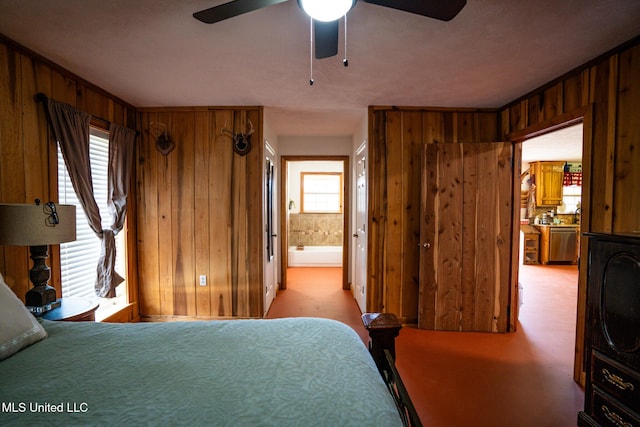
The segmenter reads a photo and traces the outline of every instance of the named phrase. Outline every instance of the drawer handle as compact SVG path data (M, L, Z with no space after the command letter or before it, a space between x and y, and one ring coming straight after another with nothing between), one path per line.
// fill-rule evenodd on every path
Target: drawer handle
M617 426L622 427L633 427L631 423L627 422L624 421L617 413L610 411L608 407L606 405L602 405L601 408L606 418Z
M629 382L625 382L622 377L611 373L605 368L603 367L602 372L606 380L618 388L625 391L634 391L634 385Z

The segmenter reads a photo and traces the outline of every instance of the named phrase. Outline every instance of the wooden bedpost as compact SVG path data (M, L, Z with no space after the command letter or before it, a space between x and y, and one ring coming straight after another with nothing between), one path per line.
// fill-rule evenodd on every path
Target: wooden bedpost
M399 334L402 325L396 316L391 313L366 313L362 315L362 319L364 326L367 330L370 338L369 349L381 373L387 368L387 361L384 352L387 349L395 361L395 339Z
M369 334L370 340L369 345L369 349L381 375L396 404L404 426L411 427L422 427L422 423L412 402L408 392L401 379L400 375L395 366L395 339L399 334L402 325L396 316L391 313L366 313L362 315L363 323Z

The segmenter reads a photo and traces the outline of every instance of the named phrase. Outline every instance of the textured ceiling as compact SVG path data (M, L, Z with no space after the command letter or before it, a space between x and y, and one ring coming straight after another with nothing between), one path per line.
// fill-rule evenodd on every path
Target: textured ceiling
M368 105L460 107L499 107L639 34L640 0L469 0L460 14L448 23L361 2L348 15L347 43L349 67L342 67L344 33L341 27L341 46L337 57L313 61L314 86L310 86L309 20L292 0L209 26L194 19L191 13L225 2L217 0L55 0L0 0L0 32L21 44L138 107L185 106L264 105L271 128L276 135L351 135L362 125Z

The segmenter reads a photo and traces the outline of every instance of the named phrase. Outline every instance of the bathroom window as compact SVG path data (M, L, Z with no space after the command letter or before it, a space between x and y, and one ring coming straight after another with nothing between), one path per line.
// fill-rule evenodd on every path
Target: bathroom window
M306 213L342 213L342 173L335 173L329 172L323 173L313 172L301 172L301 212Z

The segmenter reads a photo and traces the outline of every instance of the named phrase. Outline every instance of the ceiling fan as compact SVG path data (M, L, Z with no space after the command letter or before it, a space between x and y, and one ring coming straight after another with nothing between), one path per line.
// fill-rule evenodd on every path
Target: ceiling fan
M357 0L297 0L300 7L312 18L315 37L315 58L320 59L336 55L338 51L339 19L355 6ZM448 21L454 18L466 4L466 0L361 0L365 2L424 16L443 21ZM236 0L194 13L194 17L202 22L210 24L269 6L284 2L289 0ZM335 8L329 12L327 8Z

